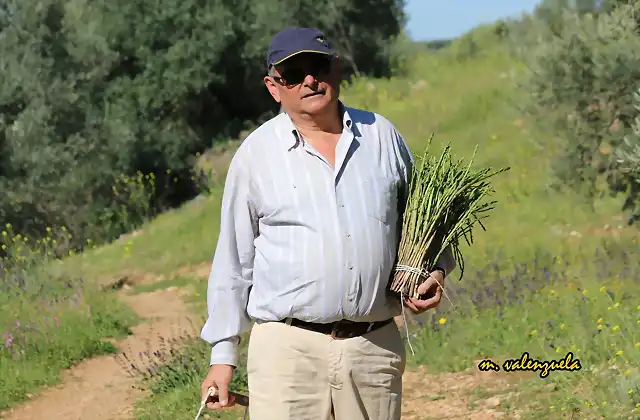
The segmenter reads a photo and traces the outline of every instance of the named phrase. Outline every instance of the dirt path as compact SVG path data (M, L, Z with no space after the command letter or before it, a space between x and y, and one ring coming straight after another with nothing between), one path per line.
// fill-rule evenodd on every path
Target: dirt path
M129 376L113 357L108 355L85 360L63 374L59 386L45 389L32 400L5 413L2 418L8 420L122 420L131 418L133 404L142 392L133 388L137 380ZM121 298L147 321L133 328L133 334L116 344L120 350L132 354L158 348L162 340L176 336L184 329L191 330L189 320L190 312L183 302L179 290L171 289L129 296L123 293Z
M428 420L445 419L476 420L509 419L520 419L519 412L512 412L507 415L501 406L507 398L515 396L513 385L504 374L489 372L472 371L456 373L429 374L427 367L422 367L416 370L408 371L404 377L404 388L402 416L403 420Z

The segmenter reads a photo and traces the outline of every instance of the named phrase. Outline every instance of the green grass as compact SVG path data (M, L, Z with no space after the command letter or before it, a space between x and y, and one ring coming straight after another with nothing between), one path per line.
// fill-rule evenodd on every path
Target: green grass
M211 260L215 248L219 226L219 211L221 196L219 192L214 191L211 195L202 197L195 201L187 203L177 210L162 214L155 219L141 226L136 235L129 234L103 247L95 248L67 259L61 271L66 274L73 274L80 270L97 279L108 279L136 270L154 274L166 275L185 265L196 264Z
M90 282L80 277L57 277L39 268L42 261L47 260L51 243L36 247L41 251L38 255L27 252L24 238L11 235L10 225L0 229L0 244L11 251L11 257L0 261L2 284L0 288L0 331L2 335L0 354L0 410L8 408L26 399L28 394L36 394L42 386L57 384L61 370L69 368L82 359L101 354L115 353L116 349L108 338L116 339L126 336L137 319L133 312L110 293L101 292Z
M133 294L147 293L152 292L157 290L168 289L174 287L183 287L188 285L192 283L192 279L185 277L177 276L169 279L157 281L152 283L145 284L135 285L132 291Z
M569 372L556 371L543 378L537 372L532 374L521 398L535 409L536 415L557 410L579 410L605 418L617 418L631 411L640 400L637 395L640 391L640 300L638 294L640 271L627 269L640 247L627 250L613 250L609 253L602 252L589 258L553 262L549 258L537 257L528 267L492 276L469 276L457 290L455 302L456 312L447 302L425 319L428 328L416 328L413 344L418 356L411 362L418 364L427 364L435 371L455 371L473 368L477 359L491 359L501 367L506 359L519 359L525 351L533 358L541 361L562 359L570 352L581 361L581 370ZM553 394L540 391L548 384L559 391Z

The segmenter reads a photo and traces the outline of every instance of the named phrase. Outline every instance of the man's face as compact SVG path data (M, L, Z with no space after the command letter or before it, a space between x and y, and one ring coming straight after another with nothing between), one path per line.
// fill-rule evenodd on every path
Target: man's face
M282 104L283 108L289 112L300 113L312 115L323 112L332 102L337 101L339 94L339 63L337 59L323 54L311 53L303 53L292 57L271 69L270 75L264 78L265 83L274 99Z

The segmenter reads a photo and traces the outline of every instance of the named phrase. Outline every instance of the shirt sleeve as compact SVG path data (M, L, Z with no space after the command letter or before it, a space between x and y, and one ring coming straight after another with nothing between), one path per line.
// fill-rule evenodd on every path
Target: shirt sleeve
M250 328L251 321L246 311L249 292L252 282L254 255L254 240L258 233L258 221L256 207L253 200L253 188L249 174L250 168L243 156L244 149L241 147L233 158L228 171L222 198L220 232L208 281L207 301L208 317L201 332L201 338L212 345L210 364L225 364L237 366L238 354L237 350L241 335Z
M393 136L398 148L400 169L403 177L403 184L398 196L399 200L399 222L398 232L401 233L404 213L407 199L410 193L410 188L415 162L414 156L410 148L402 136L395 127L392 126ZM446 276L457 267L456 263L451 245L447 245L435 265L444 270Z
M443 269L445 273L445 276L449 275L457 266L453 253L451 245L448 245L443 251L436 263L436 266Z

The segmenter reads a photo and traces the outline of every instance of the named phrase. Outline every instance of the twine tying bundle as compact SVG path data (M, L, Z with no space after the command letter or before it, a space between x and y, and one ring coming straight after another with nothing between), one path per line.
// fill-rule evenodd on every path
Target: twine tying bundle
M405 296L403 292L400 290L401 308L404 326L405 331L407 340L411 353L415 356L415 353L411 343L410 336L408 328L408 322L406 317L404 301ZM425 270L421 270L416 268L401 264L397 264L395 267L395 272L402 272L400 271L409 272L415 274L421 277L428 278L429 274Z
M416 281L414 286L416 295L417 294L417 290L421 284L429 278L432 277L430 273L423 269L420 269L413 267L401 264L397 264L394 268L396 272L408 272L417 276L424 279L424 281ZM434 278L445 296L448 300L448 297L445 292L443 285Z
M428 278L429 277L429 273L428 273L424 270L419 269L405 265L401 264L397 264L395 267L395 271L397 272L402 271L409 272L413 274L416 274L422 277Z
M432 277L429 272L413 267L401 264L397 264L394 268L396 272L408 272L416 275L420 278L429 279L427 278ZM404 300L405 296L403 291L400 291L401 307L404 326L408 344L413 356L416 356L412 346L410 341L410 337L408 329L408 325L406 317L405 310ZM447 300L452 303L445 291L443 286L436 278L436 282L442 291ZM415 288L417 294L417 289L422 282L416 282Z

